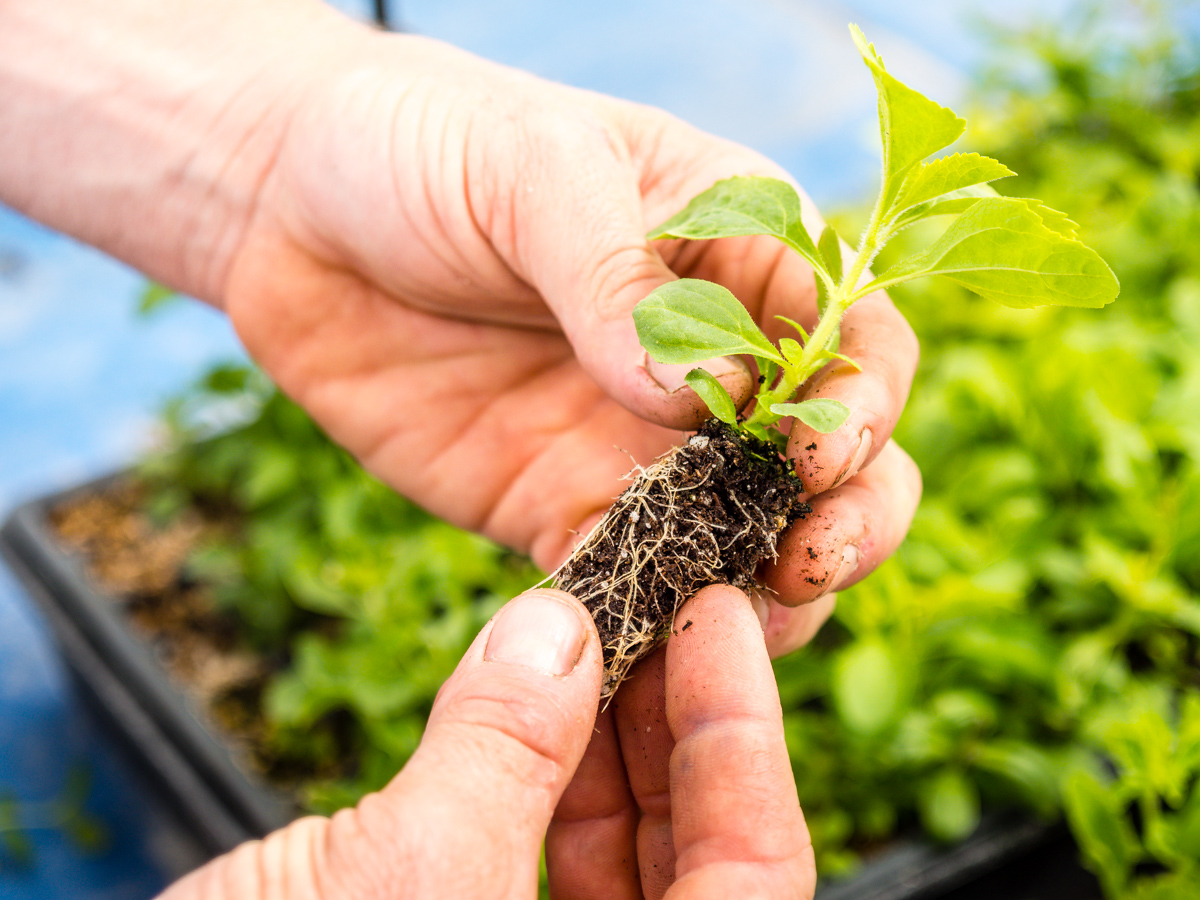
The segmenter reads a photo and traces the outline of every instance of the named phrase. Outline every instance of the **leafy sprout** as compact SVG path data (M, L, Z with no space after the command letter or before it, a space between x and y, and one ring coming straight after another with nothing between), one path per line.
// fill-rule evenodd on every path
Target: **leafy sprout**
M1078 240L1075 222L1037 200L998 196L989 183L1015 174L1001 163L975 153L959 153L925 160L955 142L965 131L964 120L895 79L859 29L852 25L851 34L876 82L882 147L882 176L878 197L856 250L844 260L840 236L827 225L815 242L802 222L800 197L790 183L759 176L724 179L691 200L686 208L649 233L648 237L700 240L753 235L773 235L808 262L814 272L820 316L810 335L800 323L779 316L797 335L772 344L732 292L717 284L686 278L663 285L638 304L633 313L640 342L657 362L693 365L718 356L750 355L763 376L750 414L741 421L727 389L703 368L692 369L686 380L720 421L783 449L787 440L776 423L792 416L820 433L836 431L850 415L850 409L835 399L817 398L793 402L798 389L827 363L838 361L859 368L854 361L838 352L842 317L856 301L874 292L925 276L942 275L981 295L1013 308L1053 305L1100 308L1116 298L1119 288L1116 277L1098 254ZM872 277L867 269L890 239L919 220L954 216L938 239Z

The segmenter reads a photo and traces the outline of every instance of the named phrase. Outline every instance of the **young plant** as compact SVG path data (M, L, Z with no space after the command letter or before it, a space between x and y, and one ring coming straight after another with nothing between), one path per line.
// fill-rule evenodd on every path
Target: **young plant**
M752 235L773 235L806 260L814 271L820 315L811 335L796 321L778 316L797 332L774 346L731 292L717 284L687 278L659 287L633 310L640 342L654 359L669 364L692 364L718 356L747 354L755 359L763 379L749 415L740 421L728 391L703 368L692 369L686 379L715 417L736 430L783 449L787 438L776 428L781 419L793 416L820 433L831 433L844 423L851 411L836 399L793 400L799 388L827 363L836 360L858 367L852 359L838 353L841 322L848 309L862 297L913 279L940 274L1004 305L1020 308L1048 305L1102 307L1117 297L1118 281L1100 256L1077 239L1075 222L1035 200L997 196L989 183L1015 174L999 162L972 152L925 159L956 141L965 131L965 120L894 79L858 27L850 31L877 84L883 168L879 193L859 245L848 260L843 260L840 237L827 225L815 242L801 221L801 200L791 184L765 177L736 177L721 181L692 200L685 209L651 232L649 238L711 239ZM936 241L872 278L865 273L890 238L918 221L936 217L950 221Z
M842 318L855 302L872 293L917 278L941 274L1005 305L1022 308L1048 304L1099 308L1115 299L1119 284L1104 260L1077 239L1075 223L1036 200L1000 197L988 184L1014 174L999 162L970 152L925 160L956 141L966 129L963 119L894 79L855 25L851 33L877 84L883 168L879 194L857 249L843 260L840 236L829 226L814 240L801 221L801 200L790 184L766 177L736 177L718 182L648 236L696 240L771 234L805 259L814 271L819 317L811 332L786 317L797 336L771 343L735 296L722 286L687 278L659 287L633 310L640 342L654 359L666 364L695 364L718 356L749 355L757 361L761 385L748 415L741 417L726 389L702 367L691 370L686 379L715 416L688 443L642 471L554 576L556 586L575 594L592 610L605 650L604 697L611 696L630 668L669 633L677 607L700 587L721 581L751 590L758 563L774 556L778 534L809 511L793 468L780 455L788 440L777 426L790 416L825 434L840 428L851 412L842 402L824 398L795 401L806 382L832 360L858 365L838 351ZM950 223L933 243L871 277L867 269L890 238L917 222L936 217Z

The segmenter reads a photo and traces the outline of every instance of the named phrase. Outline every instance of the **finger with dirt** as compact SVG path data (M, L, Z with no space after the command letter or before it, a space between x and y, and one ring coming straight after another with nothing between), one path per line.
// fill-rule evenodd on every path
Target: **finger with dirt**
M749 876L755 897L796 897L811 889L811 859L783 742L778 700L758 621L744 594L727 586L707 587L681 608L669 642L642 662L614 699L615 728L639 819L636 846L641 888L646 899L682 896L723 896ZM768 798L766 809L750 811L728 795L739 790ZM718 817L710 822L699 820L706 815ZM764 826L763 814L773 818ZM761 829L774 832L763 838ZM746 759L756 763L746 770Z
M591 741L571 781L559 802L545 839L546 862L551 897L578 900L642 900L637 860L636 838L640 813L630 789L615 728L614 707L599 713Z
M787 451L808 494L819 494L844 483L871 464L887 444L907 400L918 361L919 347L913 330L885 293L879 292L861 299L846 314L841 325L840 353L858 362L861 372L844 363L833 362L808 383L798 400L824 398L842 401L851 411L847 421L832 434L820 434L797 420L791 428Z
M675 882L667 896L674 900L723 897L812 898L817 874L809 834L799 806L793 774L784 739L782 712L771 665L763 643L761 627L749 604L732 587L716 586L704 589L680 609L680 619L693 625L672 635L666 647L665 707L667 724L675 741L669 773L671 827L675 856Z
M639 814L637 837L638 864L642 891L647 900L662 897L675 879L675 852L672 833L670 785L670 761L675 743L668 726L665 702L666 667L666 647L661 647L633 670L633 675L614 699L616 729L631 791ZM690 619L679 619L675 627L675 634ZM744 603L738 592L734 592L733 603Z
M764 637L769 655L773 659L789 654L807 644L831 615L835 607L836 594L828 593L810 602L796 606L786 606L767 591L757 590L752 598L760 620L763 624Z
M909 528L921 494L921 475L914 462L894 441L889 441L871 465L838 487L811 498L812 512L785 532L779 540L777 558L765 566L761 574L765 584L774 591L776 600L787 606L797 606L857 583L897 549Z

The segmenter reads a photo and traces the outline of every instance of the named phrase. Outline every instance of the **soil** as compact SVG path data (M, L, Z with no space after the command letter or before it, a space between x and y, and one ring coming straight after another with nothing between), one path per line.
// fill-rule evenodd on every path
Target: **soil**
M262 689L281 661L268 659L239 643L237 620L217 605L210 588L187 577L187 558L202 543L237 527L227 516L190 508L164 525L154 521L143 511L145 489L136 479L123 479L103 490L85 494L59 505L50 512L50 524L66 549L79 556L99 592L122 610L138 634L151 646L173 682L218 727L242 762L280 786L289 788L318 773L296 770L294 762L277 759L268 749L260 705Z
M724 582L746 590L757 587L754 574L762 561L775 557L777 537L788 525L812 511L801 499L802 486L791 465L772 447L711 418L687 443L639 473L554 577L554 585L579 597L591 609L604 647L605 677L602 697L610 697L635 662L653 650L670 633L678 605L704 586Z

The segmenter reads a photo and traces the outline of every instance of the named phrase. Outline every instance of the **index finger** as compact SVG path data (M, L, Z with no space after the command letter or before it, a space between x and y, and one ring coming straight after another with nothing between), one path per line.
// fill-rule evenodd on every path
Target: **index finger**
M770 898L812 897L816 876L812 846L800 807L784 739L781 707L759 621L746 596L729 586L711 586L700 591L676 616L677 628L667 646L666 705L668 724L677 743L671 757L670 780L672 829L676 852L676 881L666 896L672 899L743 896Z

